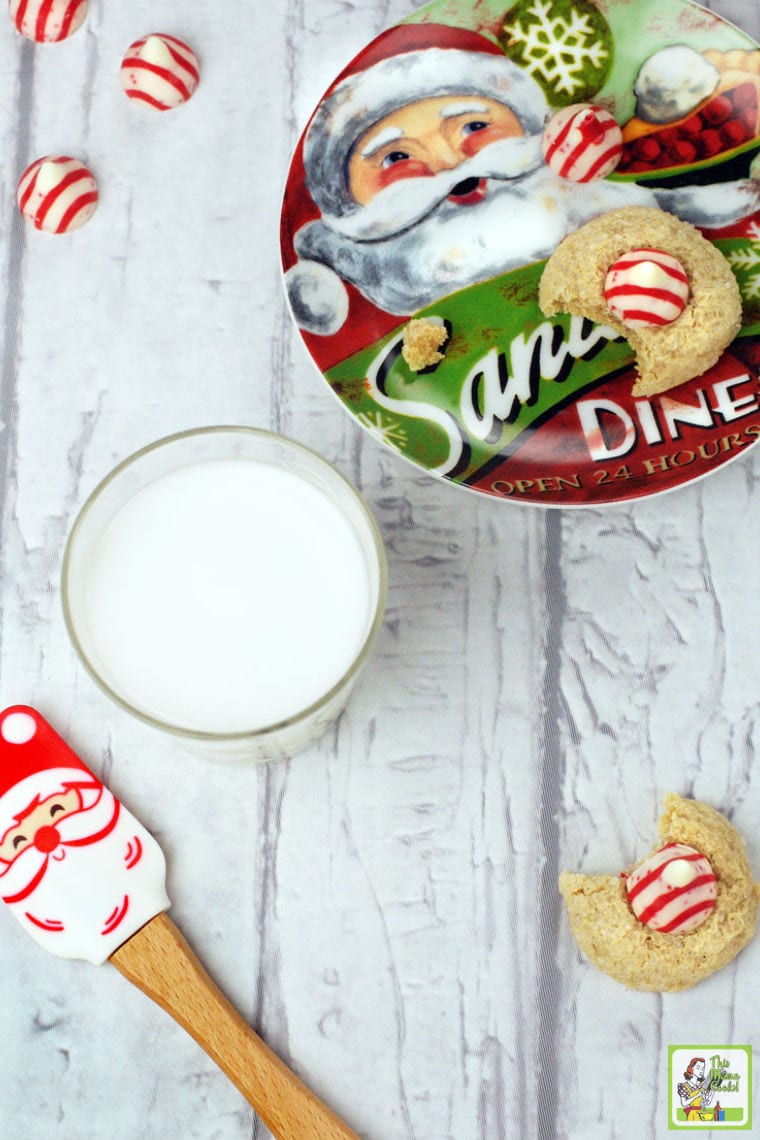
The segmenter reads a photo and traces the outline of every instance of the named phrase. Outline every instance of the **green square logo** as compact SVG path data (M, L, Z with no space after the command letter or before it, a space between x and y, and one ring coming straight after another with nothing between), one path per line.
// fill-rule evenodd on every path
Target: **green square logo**
M748 1046L698 1044L668 1046L668 1130L703 1130L750 1131L752 1127L752 1047Z

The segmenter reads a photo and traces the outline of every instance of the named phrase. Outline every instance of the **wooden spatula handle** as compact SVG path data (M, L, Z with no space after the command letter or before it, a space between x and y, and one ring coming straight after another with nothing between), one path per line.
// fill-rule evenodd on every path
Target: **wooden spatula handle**
M358 1136L307 1088L283 1063L250 1027L214 984L182 935L166 914L160 913L112 954L110 960L124 976L169 1013L198 1043L238 1088L278 1140L359 1140Z

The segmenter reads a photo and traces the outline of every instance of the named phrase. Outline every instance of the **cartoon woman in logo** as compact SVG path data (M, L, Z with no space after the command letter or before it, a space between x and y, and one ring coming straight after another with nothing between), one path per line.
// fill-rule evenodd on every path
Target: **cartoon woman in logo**
M692 1057L684 1074L684 1082L678 1084L677 1092L687 1118L687 1122L694 1123L714 1120L714 1112L710 1107L716 1092L710 1087L711 1082L705 1076L705 1059L701 1057Z

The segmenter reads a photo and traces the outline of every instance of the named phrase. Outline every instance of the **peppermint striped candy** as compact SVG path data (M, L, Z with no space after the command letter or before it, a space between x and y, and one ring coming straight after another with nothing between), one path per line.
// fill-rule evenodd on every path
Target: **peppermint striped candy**
M91 173L79 160L66 156L46 156L33 162L23 174L18 184L17 201L21 214L38 229L54 233L64 233L81 227L94 213L98 198L97 184Z
M55 42L65 39L79 28L84 21L87 9L87 0L9 0L9 14L19 32L26 37L37 42Z
M680 316L687 304L690 292L689 279L683 267L675 257L661 250L642 248L626 253L610 267L605 280L604 293L610 313L628 327L662 326L670 323Z
M637 918L645 925L662 933L686 934L698 927L708 916L715 906L717 893L716 878L706 857L692 847L677 843L669 843L644 861L626 880L628 900Z
M622 132L612 115L601 107L591 104L573 104L556 113L546 126L542 141L543 152L550 169L563 178L577 182L585 182L605 177L617 166L622 156Z
M136 41L129 47L121 65L121 81L127 97L140 101L153 108L163 111L177 107L187 101L195 91L200 78L199 61L190 47L179 39L166 34L151 34Z

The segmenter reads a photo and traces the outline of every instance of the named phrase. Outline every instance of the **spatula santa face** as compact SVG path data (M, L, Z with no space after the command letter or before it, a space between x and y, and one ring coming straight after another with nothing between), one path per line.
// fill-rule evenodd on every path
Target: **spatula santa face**
M170 906L165 887L165 860L156 841L87 768L39 714L26 706L13 706L0 714L0 895L27 932L46 949L62 957L84 959L98 965L157 914Z
M165 861L157 842L102 784L34 709L19 704L0 713L0 895L16 918L40 945L60 956L101 964L108 960L179 1022L231 1079L279 1140L358 1140L355 1133L327 1108L267 1047L220 993L164 911L170 905L165 889Z

